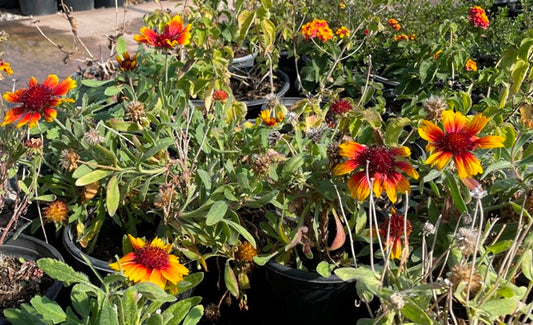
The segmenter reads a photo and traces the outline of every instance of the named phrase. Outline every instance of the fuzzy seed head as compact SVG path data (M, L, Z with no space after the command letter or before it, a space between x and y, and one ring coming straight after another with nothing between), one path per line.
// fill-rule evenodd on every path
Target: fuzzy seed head
M49 203L48 207L44 208L44 217L47 221L55 223L64 223L67 219L69 211L66 202L62 200L57 200Z
M61 160L60 163L63 168L70 172L78 168L78 162L80 158L80 156L71 148L67 149L65 149L61 151L60 156Z
M253 261L253 257L257 255L257 250L250 242L246 241L237 247L236 255L236 259L241 262L248 263L252 262Z
M426 112L428 116L428 120L439 120L441 116L441 113L447 108L447 104L445 100L440 97L436 96L432 96L424 102L423 107L423 108Z
M467 284L467 288L466 286L464 290L465 295L467 293L469 283L470 289L470 293L474 294L480 290L482 286L482 278L480 273L475 268L472 274L471 266L463 264L458 264L453 266L448 275L450 281L455 289L463 282Z
M463 255L468 256L473 255L475 251L476 246L477 234L476 229L472 230L466 227L459 227L458 231L454 237L457 247L462 251Z

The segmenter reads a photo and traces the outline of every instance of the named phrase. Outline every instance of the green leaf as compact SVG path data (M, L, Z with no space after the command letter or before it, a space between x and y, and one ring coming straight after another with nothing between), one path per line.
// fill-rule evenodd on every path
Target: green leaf
M225 220L226 224L227 224L232 228L234 229L248 241L255 247L256 247L256 243L254 237L249 233L247 229L243 227L239 224L233 221L229 220Z
M335 267L335 265L332 265L325 261L321 261L317 266L316 269L317 273L318 273L323 277L327 277L331 276L331 274Z
M175 297L167 293L157 285L151 282L142 282L135 284L135 286L134 286L138 292L149 299L154 300L166 299L170 297L171 299L175 300Z
M119 325L117 312L114 307L115 307L115 305L106 301L102 303L101 307L100 316L97 323L99 324L114 325Z
M83 85L91 88L95 88L103 86L112 82L114 81L112 80L106 80L88 79L83 79L81 82Z
M417 324L424 325L431 325L433 324L430 317L427 314L424 309L419 306L413 299L406 297L404 298L407 302L401 311L403 315L409 319Z
M490 300L486 302L480 306L480 311L484 314L488 316L492 320L493 320L501 316L507 315L511 315L515 311L518 306L518 301L514 299L510 298L503 299L498 299Z
M224 201L216 201L210 208L206 216L206 223L209 227L210 226L214 225L223 219L227 211L228 207L226 202Z
M263 19L260 24L261 28L261 33L259 39L261 43L263 49L265 53L270 53L272 49L272 47L274 43L276 32L276 28L274 24L271 20L267 19Z
M521 60L517 60L513 66L511 73L511 75L513 82L511 89L511 94L515 95L519 91L525 77L528 69L529 69L529 64L527 61Z
M452 197L454 203L459 212L463 213L467 211L467 207L465 202L461 195L458 185L455 178L450 174L446 174L446 180L445 180L447 187L449 190Z
M231 294L235 297L239 297L239 290L238 281L236 276L230 264L230 260L228 259L225 264L224 276L224 280L226 287Z
M494 254L498 254L507 250L512 246L513 242L513 240L503 240L487 248L487 251L490 252Z
M158 139L157 144L150 148L145 152L141 158L141 162L153 156L159 152L163 150L166 150L167 148L175 143L175 140L172 138L166 138L162 139Z
M31 304L35 309L38 312L42 315L45 320L52 321L55 325L66 320L67 316L61 307L55 302L51 300L47 297L36 296L31 299Z
M344 267L336 269L334 272L338 277L345 281L349 281L353 279L357 281L361 281L365 283L370 286L377 286L381 285L380 277L378 273L374 273L370 268L361 266L357 268L349 267Z
M107 87L104 92L105 95L111 97L111 96L115 96L120 93L120 89L118 87L114 86L109 86L111 87Z
M49 195L44 195L36 196L33 200L37 201L46 202L51 202L57 199L56 195L52 194L47 194Z
M90 299L87 293L83 288L83 285L77 284L72 287L71 294L71 303L77 313L83 318L89 317L90 311Z
M109 216L114 216L118 208L120 199L120 192L117 178L114 174L109 180L107 184L106 201L106 206Z
M385 143L389 145L395 145L397 144L402 131L404 127L410 124L410 119L403 117L399 118L397 118L389 119L385 135Z
M303 166L304 162L304 158L302 155L298 155L291 158L286 162L283 168L282 174L285 176L294 174L295 171Z
M72 176L73 178L77 179L93 171L94 170L86 165L79 165L79 167L75 170L73 171Z
M51 258L42 258L37 261L37 265L47 274L54 279L63 282L68 285L75 283L81 283L90 284L88 277L84 274L74 271L74 269L65 263Z
M118 120L116 119L109 119L106 123L106 125L115 130L121 132L134 131L138 131L142 130L142 126L134 122Z
M108 170L97 169L77 179L75 183L76 186L82 186L93 183L110 175L114 173L112 172L114 171Z
M122 299L122 304L123 308L122 313L126 324L137 324L138 313L139 311L137 305L137 298L138 300L137 294L138 292L134 286L127 288L123 294Z
M532 249L528 249L522 254L521 261L521 268L522 272L526 278L530 281L533 281L533 253Z
M164 319L162 315L157 313L153 313L148 319L146 324L149 325L161 325L165 324ZM130 323L125 323L128 324ZM133 322L132 324L134 324Z
M243 10L239 15L237 19L238 23L239 33L239 38L240 40L244 40L248 34L248 32L252 23L255 18L255 12L253 12L249 10Z
M177 302L173 304L163 312L164 317L167 318L172 315L172 319L168 323L168 325L176 325L180 324L182 320L186 317L190 309L201 302L201 297L192 297Z
M183 323L183 325L196 325L201 319L204 313L204 307L201 305L197 305L191 309L189 313L185 319Z
M121 59L124 59L122 55L123 53L127 53L127 46L125 38L122 36L121 36L117 39L116 46L116 51L119 57L120 55Z

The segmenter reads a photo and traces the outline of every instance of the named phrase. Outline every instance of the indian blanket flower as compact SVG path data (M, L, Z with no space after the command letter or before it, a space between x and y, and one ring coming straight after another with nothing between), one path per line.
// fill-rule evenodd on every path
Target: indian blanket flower
M216 90L213 94L213 98L215 101L219 101L223 102L227 100L228 99L228 95L227 92L221 89L220 90Z
M116 56L116 59L122 71L130 71L134 69L135 68L137 64L136 60L137 56L137 54L133 55L131 58L128 52L124 52L121 56L119 55Z
M325 20L313 19L313 21L307 23L302 26L301 31L302 35L304 36L306 40L313 39L316 37L320 39L324 43L333 38L333 32Z
M350 33L349 29L347 27L343 26L336 30L336 35L338 35L341 39L347 37L349 37Z
M20 127L26 124L31 128L35 127L42 116L50 123L58 115L55 107L65 101L73 102L73 99L58 97L65 95L72 89L76 87L76 82L69 77L63 81L59 82L57 75L49 75L43 84L39 84L35 78L31 77L27 88L20 89L14 92L6 92L2 97L7 101L13 103L20 103L21 105L11 109L5 114L4 119L1 126L18 121L16 127Z
M393 18L392 18L388 20L388 24L394 29L396 30L400 30L401 28L401 26L397 20Z
M262 120L266 125L271 126L275 126L282 121L283 121L284 117L281 111L278 112L277 117L271 117L270 114L270 110L263 110L265 111L261 111L261 115L260 116Z
M436 165L439 170L443 169L453 157L460 178L470 177L484 171L480 162L471 152L475 149L485 149L503 147L504 138L499 136L493 136L477 137L478 133L483 129L489 120L489 118L484 116L480 113L470 118L465 116L460 112L453 112L452 110L442 111L442 122L444 130L428 120L422 120L423 125L418 128L419 135L428 142L426 149L431 155L426 159L425 163L431 165Z
M179 261L178 257L169 253L172 247L172 244L167 244L157 237L151 241L147 242L140 238L136 238L128 234L129 239L134 251L127 254L116 262L109 265L111 268L118 271L122 269L125 275L132 281L136 283L143 282L153 282L164 290L168 283L170 286L174 285L183 280L183 276L189 274L189 270L183 265Z
M483 29L487 29L489 25L489 21L487 16L485 10L480 7L481 6L475 6L470 9L468 14L468 18L474 25Z
M13 72L9 63L4 61L0 59L0 71L6 72L7 76L10 76ZM4 78L2 74L0 74L0 80L3 80Z
M381 146L372 146L368 147L353 141L349 141L339 145L339 154L343 157L348 158L348 160L335 166L333 170L334 175L343 175L359 169L348 181L348 186L353 197L361 201L366 199L369 195L370 191L370 185L366 175L368 171L369 178L373 179L373 190L376 197L379 197L385 189L388 198L394 203L397 199L397 192L403 193L407 192L410 193L410 184L402 172L415 179L419 176L410 163L403 159L411 154L408 147L393 148L389 148Z
M170 22L165 25L163 31L160 33L143 26L140 30L140 35L135 35L134 40L141 43L145 43L158 48L171 49L178 45L186 45L190 43L191 35L190 31L191 29L191 24L184 25L183 19L178 15L174 16Z
M404 215L397 214L393 209L392 215L386 219L378 225L379 232L380 238L386 238L386 245L387 249L390 249L392 259L400 259L402 251L402 244L407 241L408 244L408 238L412 230L412 226L409 220L405 219ZM407 233L407 240L404 238Z
M331 104L328 112L335 114L342 114L347 112L353 109L351 102L345 99L340 99L336 100Z
M466 63L465 62L465 67L467 71L477 71L477 63L471 59L468 59Z

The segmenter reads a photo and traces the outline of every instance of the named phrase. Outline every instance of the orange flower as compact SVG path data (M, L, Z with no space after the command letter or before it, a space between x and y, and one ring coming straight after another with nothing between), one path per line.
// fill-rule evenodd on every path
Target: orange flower
M411 40L415 40L417 38L416 33L415 35L414 33L410 35L409 38Z
M388 20L388 24L394 29L396 30L400 30L401 28L401 26L396 19L392 18Z
M346 8L346 4L342 2L339 3L339 7L342 11L343 10Z
M442 49L439 49L438 51L433 54L434 59L438 59L439 55L443 52Z
M393 40L396 41L409 40L409 36L405 34L402 34L394 36Z
M23 105L10 109L5 115L1 126L12 123L18 120L17 128L29 123L29 129L36 126L43 114L46 121L51 122L57 115L57 111L53 108L65 101L73 102L73 100L57 97L67 94L68 91L76 87L76 82L69 77L59 83L57 75L49 75L43 84L38 84L37 80L32 76L29 82L28 88L18 89L15 93L7 92L2 97L7 101L13 103L20 103Z
M333 38L333 33L328 24L325 20L314 19L314 20L303 25L301 31L306 40L312 39L316 37L320 39L324 43L329 40Z
M191 35L190 30L192 25L188 24L183 27L183 19L178 15L173 17L169 23L165 25L162 33L159 33L146 27L142 27L140 30L140 35L135 35L134 40L141 43L145 43L158 48L171 49L178 45L186 45L190 43Z
M405 219L404 216L398 214L393 211L392 215L379 224L378 228L379 230L380 237L386 238L386 243L387 249L391 249L391 259L400 259L402 251L402 243L405 242L404 235L407 234L407 237L411 234L412 228L410 221ZM405 231L403 230L405 225ZM387 238L387 234L389 235Z
M128 236L134 251L127 254L118 261L109 265L113 269L118 271L122 269L125 275L132 281L136 283L143 282L150 282L154 283L163 289L165 289L167 285L172 286L183 280L183 276L189 274L189 270L179 262L179 258L175 255L169 254L172 244L165 244L162 240L157 237L150 242L146 242L140 238L136 238L128 234Z
M261 118L264 123L269 126L275 126L279 123L283 121L284 117L281 111L278 112L278 116L277 118L273 117L271 119L270 115L270 111L269 110L265 110L261 112Z
M136 63L137 54L130 58L130 56L128 52L124 52L123 54L122 52L122 56L116 55L116 59L119 64L120 68L124 71L129 71L133 70L136 66L137 62Z
M11 68L9 63L5 62L4 61L0 59L0 71L4 71L7 75L8 76L10 76L13 72ZM2 80L4 79L2 74L0 74L0 80Z
M467 71L477 71L477 63L471 59L468 59L466 63L465 62L465 67Z
M345 37L349 37L350 33L349 29L346 27L342 26L336 30L336 35L338 35L341 39Z
M361 201L367 198L370 192L370 188L366 173L367 167L369 177L374 179L373 188L376 198L385 190L389 199L394 203L397 199L397 192L403 193L407 192L410 193L410 185L407 179L400 173L403 172L413 178L417 179L419 175L409 163L401 158L410 156L410 151L408 147L395 148L391 149L380 146L374 146L368 147L352 141L343 143L339 147L339 154L350 159L342 163L338 164L333 171L334 175L343 175L351 172L357 169L362 169L354 174L350 179L348 183L352 196Z
M221 90L216 90L213 94L213 98L215 101L219 101L224 102L228 99L228 95L226 91L219 89Z
M489 22L488 18L484 9L483 9L479 6L473 6L469 11L468 15L468 19L476 26L485 29L489 26Z
M484 116L480 113L471 118L466 117L460 111L455 113L451 110L442 112L442 122L444 131L430 121L422 120L423 125L419 127L418 131L420 136L428 142L426 149L431 155L426 159L425 164L436 165L439 170L443 169L453 157L460 178L469 177L483 172L480 161L470 152L475 149L479 149L503 147L504 138L499 136L486 136L481 138L476 135L485 127L490 118Z

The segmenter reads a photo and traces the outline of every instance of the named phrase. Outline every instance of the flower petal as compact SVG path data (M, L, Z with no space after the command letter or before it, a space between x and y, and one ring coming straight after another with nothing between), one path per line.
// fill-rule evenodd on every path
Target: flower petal
M137 250L141 248L146 245L146 242L141 238L136 238L129 234L128 233L128 237L132 246L134 250Z
M437 126L431 122L424 120L421 122L425 125L423 125L418 128L418 132L421 137L422 138L427 141L431 142L435 142L439 139L444 135L444 132Z
M57 111L54 109L50 107L48 107L43 109L43 113L44 117L47 122L52 122L57 116Z
M456 155L454 158L457 168L458 173L460 178L464 178L472 176L484 172L479 160L475 156L468 152L465 152L460 155Z
M461 112L455 112L455 114L452 110L442 111L442 122L445 129L447 133L454 133L460 131L464 129L467 122L468 122L468 118L464 116Z
M12 123L20 118L25 112L25 111L24 107L16 107L11 109L5 114L4 119L1 125L2 126Z
M350 160L346 161L335 166L333 170L333 175L337 176L346 174L352 171L358 167L359 165L356 160Z
M352 197L356 198L360 201L365 200L368 196L370 192L369 186L366 177L365 172L358 172L353 175L348 182L348 188L350 189Z
M56 96L61 96L67 94L70 90L75 88L76 86L76 81L74 81L70 76L55 86L54 93L52 93Z
M149 282L155 283L157 285L163 289L164 289L167 282L166 278L162 275L160 270L158 269L153 269L150 275Z
M453 155L449 152L439 151L431 155L426 159L425 164L429 164L433 166L433 165L437 164L437 169L441 170L447 165Z
M464 130L468 135L472 136L477 134L483 129L490 119L489 118L484 116L480 113L479 113L473 117L467 124L464 129Z
M356 159L359 155L362 152L367 149L367 147L356 142L352 141L342 143L339 147L339 154L344 157L346 157L352 159Z
M396 167L403 171L406 174L411 177L418 180L419 176L418 172L414 169L412 165L405 161L396 161L395 163Z
M57 75L49 75L43 83L43 87L44 86L48 88L53 89L58 85L58 79Z
M500 136L487 136L478 139L474 141L475 143L476 148L483 149L496 148L505 146L502 144L505 140L505 138Z

